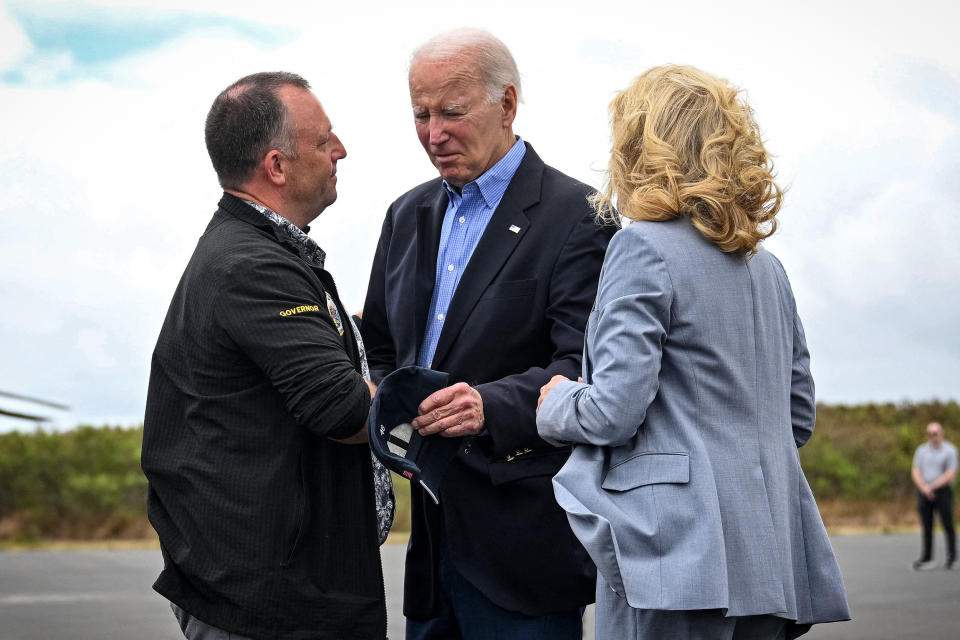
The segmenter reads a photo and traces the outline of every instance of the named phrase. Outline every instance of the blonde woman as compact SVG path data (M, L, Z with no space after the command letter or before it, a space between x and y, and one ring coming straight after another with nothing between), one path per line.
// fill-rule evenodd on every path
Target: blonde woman
M692 67L668 66L650 69L614 99L611 108L613 146L606 191L594 200L600 217L611 221L621 214L633 222L619 231L609 245L587 331L581 383L556 376L541 390L537 421L540 436L554 443L577 443L573 455L553 481L556 497L598 568L597 639L797 638L814 623L850 619L842 579L813 497L800 466L797 449L813 434L816 404L807 348L789 283L780 262L759 243L774 232L782 195L751 110L729 83Z

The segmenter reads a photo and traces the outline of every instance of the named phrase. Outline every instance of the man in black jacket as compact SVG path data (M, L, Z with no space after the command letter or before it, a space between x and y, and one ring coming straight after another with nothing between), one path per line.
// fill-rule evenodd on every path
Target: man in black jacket
M362 355L333 280L324 267L324 252L306 235L308 224L336 199L336 166L347 153L306 81L291 73L260 73L239 80L218 95L206 119L206 146L225 192L184 273L172 301L153 356L144 427L142 466L149 481L148 514L159 535L165 566L153 588L170 600L187 639L208 638L221 631L253 639L386 638L386 616L372 470L365 429L372 388L362 377Z
M529 144L515 136L512 129L521 85L515 62L504 44L486 32L467 30L438 36L416 52L410 67L409 82L416 133L440 176L397 198L387 213L375 256L363 314L363 333L374 381L401 366L418 365L449 373L450 385L424 400L413 426L425 437L458 438L459 450L440 486L439 507L417 486L412 486L412 532L406 562L404 606L408 640L434 640L494 638L564 640L581 637L581 608L594 599L595 569L555 500L550 480L569 456L569 447L555 448L538 437L534 416L540 387L557 373L576 379L580 372L584 327L597 290L598 276L611 231L595 224L587 199L592 189L545 164Z

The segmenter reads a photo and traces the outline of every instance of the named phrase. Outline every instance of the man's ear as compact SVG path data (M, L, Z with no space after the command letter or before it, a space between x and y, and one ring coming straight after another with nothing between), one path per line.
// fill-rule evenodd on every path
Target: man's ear
M506 128L512 127L513 122L516 116L518 103L517 88L512 84L508 84L505 88L503 98L501 99L502 119L502 125Z
M281 151L272 148L264 157L261 164L267 179L270 183L276 186L283 186L286 182L286 168L287 158Z

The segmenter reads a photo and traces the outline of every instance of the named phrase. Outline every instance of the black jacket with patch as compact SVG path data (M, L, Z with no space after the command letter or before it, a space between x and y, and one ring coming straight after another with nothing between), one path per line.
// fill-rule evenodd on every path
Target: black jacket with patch
M241 200L226 193L198 244L175 293L153 355L144 426L142 466L149 481L148 515L159 535L165 566L153 588L200 620L225 630L259 639L386 638L386 616L369 448L332 441L355 434L365 423L371 396L361 376L358 347L330 274L303 261L294 249L279 238L275 224Z

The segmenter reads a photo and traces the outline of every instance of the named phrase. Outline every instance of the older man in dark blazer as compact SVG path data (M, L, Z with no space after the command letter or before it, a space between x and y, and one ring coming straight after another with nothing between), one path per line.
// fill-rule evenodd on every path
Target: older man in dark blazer
M515 62L504 44L484 31L460 30L436 37L415 52L408 77L417 135L441 176L404 194L389 208L376 253L364 309L363 334L374 380L399 367L416 364L447 372L454 384L426 398L413 425L423 436L460 438L461 445L441 484L439 507L414 486L412 535L407 555L404 604L408 638L580 638L582 607L593 600L595 570L553 498L550 480L570 454L568 448L554 448L536 434L535 410L539 387L557 373L576 377L580 369L583 335L610 230L596 225L586 199L591 189L543 163L531 146L512 133L521 84Z

